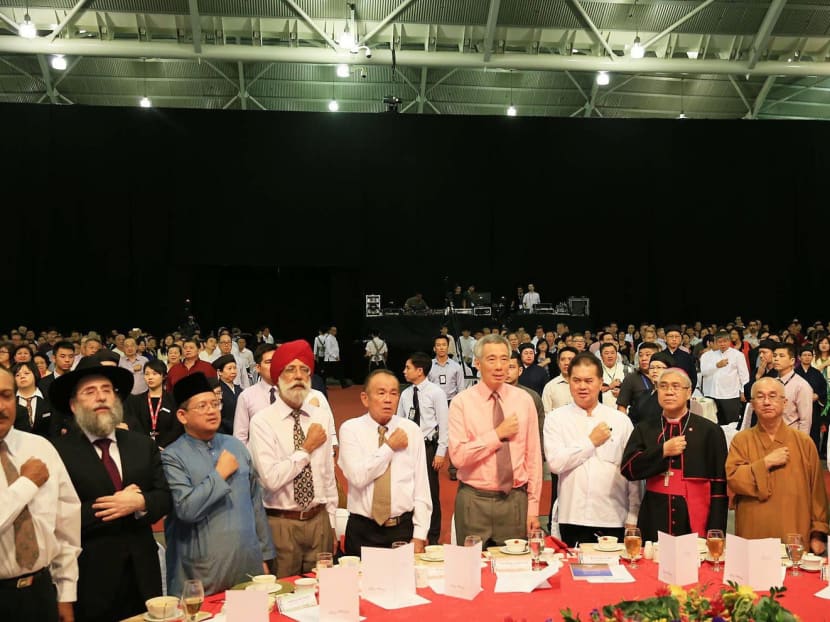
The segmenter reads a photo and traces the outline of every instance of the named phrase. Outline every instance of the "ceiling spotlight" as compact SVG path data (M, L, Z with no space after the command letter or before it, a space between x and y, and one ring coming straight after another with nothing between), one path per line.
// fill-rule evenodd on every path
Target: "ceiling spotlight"
M347 23L343 32L337 44L342 48L350 50L355 46L356 42L354 35L350 31L348 23Z
M348 64L338 64L336 71L336 76L343 78L349 77L350 73Z
M18 33L20 37L28 39L33 39L37 37L37 29L35 25L32 21L29 14L26 13L23 21L18 27Z
M52 56L51 60L51 64L52 68L59 71L64 71L67 67L67 62L65 56L62 54L57 54Z
M678 117L678 119L686 119L688 118L686 114L683 112L681 112Z
M600 86L604 86L608 85L610 81L610 77L607 71L598 71L596 78L596 84Z
M142 97L139 103L140 107L145 108L150 108L152 107L152 103L150 99L146 96Z
M699 52L696 50L688 50L686 53L688 59L692 60L696 60L699 56Z
M645 53L645 49L640 41L640 37L636 36L634 40L633 44L630 50L630 55L632 59L640 59L644 57Z
M331 112L337 112L339 109L339 105L337 101L333 99L328 103L328 110Z
M511 104L507 109L506 111L506 115L510 117L513 117L517 116L517 110L515 106Z

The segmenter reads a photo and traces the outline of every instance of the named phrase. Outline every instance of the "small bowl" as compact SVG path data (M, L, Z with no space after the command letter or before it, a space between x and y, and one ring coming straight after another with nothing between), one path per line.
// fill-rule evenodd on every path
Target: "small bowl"
M605 547L609 547L618 544L618 537L610 536L600 536L598 539L598 545Z
M162 620L174 617L179 611L179 598L171 596L158 596L145 601L145 605L150 616Z
M443 545L429 545L424 548L424 553L432 557L443 557L444 549Z
M524 552L527 548L527 540L516 538L508 539L505 541L505 545L508 551L515 553Z
M820 556L812 554L805 554L802 558L800 564L800 568L808 570L816 570L820 569L823 558Z
M270 574L263 574L259 575L252 576L252 582L259 584L268 584L275 583L277 579L276 575Z
M313 591L316 589L317 583L316 579L312 578L299 578L294 581L295 589L295 593L304 593Z
M360 566L361 561L359 556L347 555L349 556L341 556L338 563L340 566L347 567L356 567Z

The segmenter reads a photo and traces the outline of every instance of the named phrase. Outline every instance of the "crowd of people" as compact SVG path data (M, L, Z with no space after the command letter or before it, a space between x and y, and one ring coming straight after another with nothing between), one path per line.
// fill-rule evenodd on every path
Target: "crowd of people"
M645 539L656 540L658 530L677 535L725 528L728 507L736 509L735 533L750 539L800 533L812 553L826 554L828 511L821 456L826 457L830 340L820 322L804 330L796 320L783 331L739 318L724 325L606 326L597 333L572 333L566 326L466 331L457 339L443 331L432 342L433 352L411 352L403 369L406 389L385 365L386 344L375 334L365 350L370 369L359 396L366 413L335 428L324 373L342 382L336 327L322 328L316 338L278 343L266 327L255 340L235 329L221 329L205 337L175 333L157 339L140 331L62 335L19 327L0 339L0 453L5 479L0 479L0 540L7 555L0 562L0 619L110 621L144 612L145 600L164 591L153 524L164 518L166 589L176 595L186 578L201 578L207 593L218 592L264 571L285 577L311 571L319 553L359 555L362 548L412 540L417 553L441 540L440 472L446 465L459 484L453 507L457 540L473 533L486 545L526 536L548 514L548 529L570 546L637 526ZM717 423L689 411L694 392L714 400ZM544 463L553 477L552 508L540 508ZM334 534L336 509L345 506L349 513L343 548ZM346 477L346 494L337 486L335 463ZM723 428L737 431L729 444Z

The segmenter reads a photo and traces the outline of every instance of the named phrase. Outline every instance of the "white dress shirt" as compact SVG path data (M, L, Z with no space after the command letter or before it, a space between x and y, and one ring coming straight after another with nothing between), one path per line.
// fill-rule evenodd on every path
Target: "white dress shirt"
M319 504L325 504L333 527L335 523L335 513L338 501L330 437L310 454L294 448L292 409L278 397L274 404L259 412L251 421L250 427L249 448L263 488L263 500L266 508L297 511L302 509L294 499L294 478L310 463L312 471L314 494L310 507ZM330 415L316 407L303 405L302 410L304 414L300 416L300 423L305 435L312 423L318 423L326 430Z
M330 333L326 335L325 342L325 354L324 361L335 362L340 360L339 345L337 338Z
M81 504L64 465L53 445L47 440L37 435L27 433L11 428L5 438L9 458L18 470L32 456L45 462L49 472L49 478L40 488L26 477L19 477L10 487L0 468L0 549L3 553L0 557L0 579L13 578L48 566L57 591L57 602L75 602L78 576L77 558L81 550ZM14 532L13 523L25 506L29 506L39 547L39 556L33 569L21 568L16 561L14 552Z
M275 398L279 396L279 389L261 380L246 389L238 396L234 419L233 435L248 446L250 422L255 414L271 406L271 387L275 389ZM338 444L335 428L333 413L327 400L323 393L312 388L303 403L303 407L314 406L328 413L329 419L327 430L333 446Z
M212 364L213 362L221 356L221 352L219 348L215 347L212 353L208 353L206 349L201 350L198 355L199 359Z
M636 524L641 500L641 485L639 481L629 482L619 473L623 452L634 426L628 417L615 409L601 404L596 405L590 417L586 411L574 404L569 404L546 414L544 428L544 443L545 455L551 472L559 475L558 494L558 523L615 528L620 528L627 523ZM602 445L595 447L588 435L599 422L605 422L611 429L611 437Z
M438 444L435 455L442 457L446 455L448 443L448 407L445 393L437 386L425 379L417 385L420 417L420 427L423 437L428 440L432 440L437 437ZM398 407L397 415L405 419L412 420L414 415L413 405L414 399L414 385L404 390L401 394Z
M341 445L338 463L348 481L348 494L347 507L350 512L366 517L372 517L372 504L375 480L386 471L387 466L391 463L391 517L396 517L409 511L413 511L414 537L425 541L429 527L432 509L431 494L428 480L425 447L420 429L412 421L393 415L388 424L387 439L398 427L408 434L408 447L394 452L386 442L378 448L378 424L368 413L360 417L351 419L342 424L340 430Z
M38 400L45 399L40 389L36 388L31 397L31 401L32 417L34 418L36 412ZM26 398L21 395L19 391L16 393L18 400L18 404L24 408L26 408ZM43 417L50 417L52 413L43 413ZM29 420L30 426L34 426L34 420Z
M541 301L540 294L534 291L525 293L522 300L522 304L525 309L532 311L535 305L539 304Z
M700 359L701 377L704 396L719 399L728 399L740 397L746 384L749 380L749 374L744 354L736 349L730 347L724 352L718 349L705 352ZM728 360L728 365L718 368L717 363L723 359Z
M555 409L573 402L568 382L561 374L548 382L543 389L542 400L545 412L547 413Z

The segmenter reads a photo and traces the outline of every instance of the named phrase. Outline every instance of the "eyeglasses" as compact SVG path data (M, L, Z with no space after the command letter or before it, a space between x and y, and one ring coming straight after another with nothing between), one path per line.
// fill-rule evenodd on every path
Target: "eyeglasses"
M192 410L201 413L206 413L220 408L222 403L220 400L212 400L207 402L202 402L188 407L187 409L188 411Z
M669 383L663 382L657 384L657 388L661 391L666 391L670 390L673 392L679 392L683 390L688 390L690 387L683 385L679 383Z

